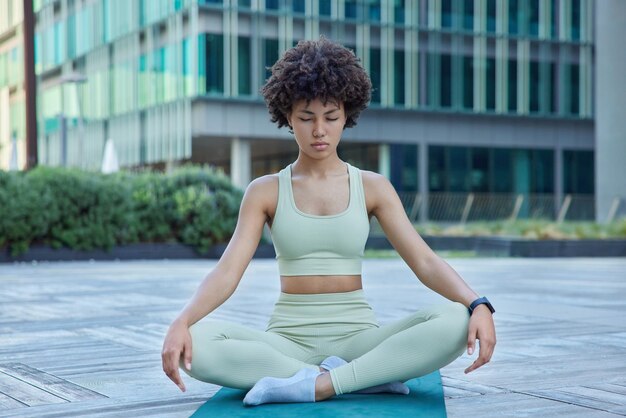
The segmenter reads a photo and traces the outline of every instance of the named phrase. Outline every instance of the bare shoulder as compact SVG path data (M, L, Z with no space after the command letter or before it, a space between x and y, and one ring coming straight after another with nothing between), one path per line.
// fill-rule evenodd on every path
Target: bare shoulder
M385 203L392 196L397 195L396 191L389 180L382 175L371 171L361 170L361 173L368 212L372 212L382 204L380 203Z
M361 172L365 193L374 196L380 195L384 195L393 190L395 194L395 190L390 182L387 178L380 174L375 172L365 170L361 170Z
M266 216L272 217L276 207L278 195L278 174L269 174L256 178L250 183L246 189L242 205L263 211Z

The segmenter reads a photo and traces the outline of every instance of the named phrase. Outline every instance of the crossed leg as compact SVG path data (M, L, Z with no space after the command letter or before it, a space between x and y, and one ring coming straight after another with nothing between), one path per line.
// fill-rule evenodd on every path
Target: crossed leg
M462 353L466 346L469 315L467 309L461 303L450 303L419 311L405 318L377 328L372 328L361 332L351 337L344 342L342 349L337 355L350 362L329 372L336 394L347 393L392 381L404 381L425 375L450 363Z
M377 328L371 328L348 336L333 354L342 357L350 362L313 379L316 400L322 400L337 394L347 393L398 380L402 381L425 375L448 364L461 354L466 346L468 315L467 309L459 303L451 303L419 311L408 317ZM190 330L193 342L191 370L186 372L196 379L223 386L250 390L262 377L291 378L303 368L318 372L318 366L306 362L313 347L305 347L275 333L257 330L234 323L223 321L212 321L195 324Z
M302 361L308 357L308 350L296 343L275 333L258 330L238 324L225 321L209 321L195 324L189 329L192 336L192 358L191 371L186 371L190 376L199 380L223 386L240 389L250 389L257 381L266 376L286 378L291 376L303 368L309 368L318 372L319 367Z

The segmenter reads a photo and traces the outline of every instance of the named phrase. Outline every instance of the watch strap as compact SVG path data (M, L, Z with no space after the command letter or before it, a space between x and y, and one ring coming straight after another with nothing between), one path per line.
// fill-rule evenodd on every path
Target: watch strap
M483 304L486 305L492 314L495 313L495 310L487 298L483 296L473 301L468 308L469 314L471 315L476 307Z

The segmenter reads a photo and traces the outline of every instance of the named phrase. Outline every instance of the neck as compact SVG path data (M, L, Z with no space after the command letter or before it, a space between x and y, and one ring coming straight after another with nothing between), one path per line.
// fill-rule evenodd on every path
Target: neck
M309 174L317 176L325 176L331 173L345 170L345 163L341 160L337 154L332 155L327 158L319 160L308 157L302 153L300 153L297 159L294 163L292 167L296 172Z

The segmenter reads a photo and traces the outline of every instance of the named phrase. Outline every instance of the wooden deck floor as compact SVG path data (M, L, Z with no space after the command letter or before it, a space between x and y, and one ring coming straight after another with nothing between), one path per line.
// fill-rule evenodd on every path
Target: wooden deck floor
M189 390L183 394L167 380L160 367L160 346L167 327L214 261L146 261L134 262L51 263L0 265L0 417L188 417L219 388L185 378ZM451 263L476 290L490 297L497 309L498 345L492 363L467 376L462 373L471 360L464 355L442 371L449 417L613 417L626 415L626 259L477 259L450 259ZM364 265L364 290L381 323L402 317L417 307L442 300L417 282L399 259L367 260ZM278 292L277 268L273 260L253 260L236 294L211 316L263 328Z

